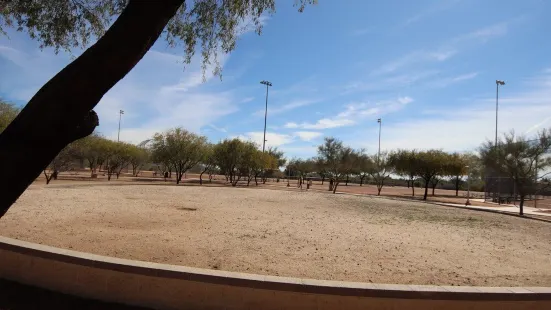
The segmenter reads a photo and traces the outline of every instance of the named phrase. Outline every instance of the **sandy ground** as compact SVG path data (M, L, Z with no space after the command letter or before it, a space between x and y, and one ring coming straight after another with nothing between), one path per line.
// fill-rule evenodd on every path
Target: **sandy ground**
M308 192L218 187L145 185L97 185L84 184L32 185L0 221L0 234L18 239L98 254L140 260L251 273L323 279L385 283L505 286L551 286L551 224L543 222L495 214L410 202L395 201L378 198Z

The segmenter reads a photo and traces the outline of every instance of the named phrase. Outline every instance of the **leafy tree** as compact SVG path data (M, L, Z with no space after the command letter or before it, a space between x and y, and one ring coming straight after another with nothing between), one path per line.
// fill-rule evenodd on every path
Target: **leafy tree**
M318 147L318 157L323 163L323 164L327 169L333 180L333 185L330 189L335 193L338 186L343 177L344 177L352 171L357 164L357 157L356 153L352 148L343 145L342 141L339 140L332 137L326 137L323 144Z
M249 183L254 175L254 169L258 163L257 158L255 155L258 150L256 145L252 142L245 142L239 139L236 138L232 139L227 139L217 144L214 148L214 157L217 165L226 178L233 186L237 186L242 177L246 177Z
M203 157L203 152L207 142L206 137L197 135L182 128L174 128L162 133L158 133L154 135L152 146L153 152L155 154L154 158L159 158L164 162L168 163L174 170L176 174L176 184L179 184L185 172L196 165Z
M135 146L136 145L131 145L130 147L129 145L130 160L130 164L132 168L132 175L136 177L138 176L141 170L146 163L148 163L150 158L150 154L149 150L143 147Z
M447 154L439 150L428 150L428 151L417 152L418 162L417 161L418 169L418 174L424 181L425 190L423 200L426 200L428 192L428 188L430 183L432 179L443 173L444 165L447 158Z
M462 154L457 153L449 154L447 161L445 164L444 171L445 174L451 177L455 187L456 192L456 196L458 196L459 186L463 176L467 174L467 168L468 162L466 156Z
M322 179L322 183L321 183L323 186L326 177L327 177L329 173L326 166L323 158L317 157L313 159L315 164L315 168L318 174Z
M216 163L214 155L214 145L207 143L204 147L203 149L201 162L202 166L202 169L200 175L200 185L204 184L203 183L203 174L207 172L209 175L209 181L213 180L212 179L212 174L211 172L216 169Z
M75 145L77 149L77 156L78 158L86 161L90 169L91 175L96 174L97 168L101 166L105 161L108 155L107 145L111 142L97 134L94 134L74 142L73 145Z
M295 176L297 176L297 187L302 187L303 181L304 183L304 178L308 176L307 175L315 170L315 163L313 160L309 159L294 159L293 161L292 168L293 166L295 172Z
M19 113L19 109L13 104L5 101L0 98L0 135L4 130L13 120L17 115Z
M358 160L357 173L360 179L360 186L362 186L364 182L365 179L370 175L374 168L375 163L369 155L363 153L359 153L358 156L359 156Z
M118 180L119 177L123 169L127 168L131 161L132 156L131 153L131 149L136 146L123 142L119 142L108 140L106 148L107 158L106 160L107 164L107 170L108 180L109 182L114 174Z
M375 154L370 157L372 164L369 173L372 177L377 187L377 195L379 196L381 191L384 186L385 180L389 178L390 174L393 170L394 165L392 156L389 156L389 152L382 152L379 154Z
M407 178L407 184L409 188L411 182L412 196L415 196L415 191L414 180L419 174L419 153L415 150L398 150L390 155L392 161L394 165L394 170L398 175L403 176Z
M46 179L46 184L50 183L52 179L57 180L59 173L64 171L69 170L71 163L76 157L76 150L74 145L70 144L61 151L48 166L43 172Z
M130 0L88 0L74 1L60 0L42 1L12 0L0 2L0 33L4 33L4 27L12 27L26 32L43 47L53 47L56 51L90 47L57 74L36 93L21 112L0 136L0 162L12 163L3 172L5 176L0 182L0 187L5 191L0 197L0 216L4 214L15 201L62 149L70 143L91 134L99 123L98 115L92 110L106 93L138 63L163 33L170 46L183 46L185 62L189 63L196 50L200 50L204 71L209 63L215 63L214 74L221 74L217 59L218 53L228 53L234 49L240 32L241 21L251 18L259 34L261 30L260 17L265 13L275 12L275 0L232 0L224 1L202 0L189 1L181 0L150 1ZM29 144L50 141L38 152L29 152ZM303 10L305 5L316 0L298 0L299 11ZM97 37L96 43L89 45Z
M551 147L551 129L544 129L538 133L536 140L530 141L523 136L516 136L514 132L505 134L503 138L498 140L498 149L490 142L486 142L479 149L480 156L484 164L494 169L499 173L507 175L513 180L520 198L520 215L523 215L523 208L526 196L537 191L538 187L543 185L548 186L550 185L546 177L550 172L539 175L537 171L544 171L551 166L551 158L543 156Z
M279 169L284 166L285 166L286 162L286 160L284 156L284 152L281 151L276 148L278 147L269 147L266 151L275 162L270 164L271 168L267 168L264 172L265 172L263 176L263 183L265 183L268 177L276 177L281 175L281 171Z

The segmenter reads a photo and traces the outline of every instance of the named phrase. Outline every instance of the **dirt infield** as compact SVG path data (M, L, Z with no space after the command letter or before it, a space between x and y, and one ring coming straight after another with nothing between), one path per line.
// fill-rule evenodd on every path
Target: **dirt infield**
M551 224L512 217L411 202L393 201L379 198L292 191L218 187L139 185L98 185L32 185L0 222L0 235L38 243L99 254L132 259L252 273L324 279L386 283L504 286L551 286Z

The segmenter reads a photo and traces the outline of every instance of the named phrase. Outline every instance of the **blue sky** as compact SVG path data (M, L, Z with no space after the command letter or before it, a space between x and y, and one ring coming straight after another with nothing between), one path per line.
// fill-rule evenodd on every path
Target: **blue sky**
M264 120L265 88L259 81L270 80L267 146L277 146L291 156L313 156L324 136L336 136L355 148L364 148L373 153L377 151L378 127L377 118L383 118L381 149L406 148L439 148L448 151L473 150L487 138L493 138L495 127L495 79L505 80L507 84L500 89L499 132L514 130L521 134L534 134L540 127L551 127L551 46L549 39L551 2L542 0L504 1L449 0L387 1L320 0L317 6L309 7L300 15L290 1L277 1L277 14L263 18L264 27L262 37L250 32L243 34L234 53L219 58L224 67L222 80L208 73L204 84L198 59L184 69L182 49L166 49L166 43L161 39L128 76L106 94L96 109L100 117L99 132L116 140L119 109L123 109L121 140L137 143L150 137L156 132L178 126L206 135L214 142L227 137L240 137L261 143ZM71 60L71 55L61 53L57 55L50 49L41 50L26 34L12 31L0 39L0 97L21 104L26 103L42 85Z

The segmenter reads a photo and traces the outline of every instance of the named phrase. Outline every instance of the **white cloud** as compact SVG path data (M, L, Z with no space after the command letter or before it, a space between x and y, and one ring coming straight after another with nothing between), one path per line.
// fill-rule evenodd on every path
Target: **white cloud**
M405 96L390 100L384 100L371 103L368 102L352 103L345 106L345 110L341 112L332 118L323 118L313 123L304 122L299 124L292 122L287 123L283 126L286 128L299 128L321 130L355 125L360 120L371 117L380 116L400 110L413 101L414 100L410 97Z
M242 98L241 103L247 103L252 101L256 98L254 97L247 97L243 99Z
M297 128L300 126L296 123L292 122L289 122L285 124L284 127L285 128Z
M473 39L485 41L493 37L506 35L508 31L508 22L503 22L475 30L463 36L457 37L456 40L459 41L469 40Z
M382 149L410 148L423 149L435 148L447 151L463 151L474 150L487 139L493 140L495 132L495 96L490 96L484 99L472 100L468 106L463 105L436 110L432 110L421 117L403 119L397 122L383 123L381 145ZM520 92L512 93L500 92L498 130L500 135L512 129L519 134L534 135L537 130L551 126L551 86L551 75L537 77L540 83ZM377 148L377 134L374 130L373 134L362 140L353 140L346 141L356 147Z
M305 141L309 141L313 140L322 136L322 133L320 132L308 131L299 131L294 133L294 135L298 137L302 140Z
M407 19L403 25L404 26L408 26L411 24L418 22L431 16L451 8L457 3L460 1L458 0L451 0L447 1L440 1L436 2L436 5L433 5L427 8L413 16Z
M457 53L457 51L453 50L449 50L445 51L438 51L430 53L429 52L430 57L431 57L438 61L444 61L451 57Z
M460 82L469 80L473 79L477 77L479 73L477 72L470 72L472 73L462 74L457 76L440 78L434 80L427 83L428 86L435 87L446 87L453 84Z
M299 99L297 100L293 100L288 103L281 106L276 107L272 108L268 107L268 114L271 115L275 115L290 111L298 108L310 105L314 103L319 102L319 100L313 99ZM253 115L258 116L263 116L266 110L262 109L257 111L253 113Z
M272 132L266 132L266 147L276 147L293 142L293 136L285 134L281 134ZM248 132L242 135L239 135L238 138L247 141L251 141L258 145L256 146L262 147L263 136L264 132L258 131L260 132Z
M423 63L434 62L441 62L449 59L460 51L465 49L477 42L485 42L492 38L507 34L509 25L518 20L518 18L511 21L503 22L478 29L465 34L460 35L445 42L433 50L422 50L414 51L382 65L371 72L372 77L392 73L399 69Z
M319 129L317 130L335 128L354 125L355 121L349 119L339 118L332 119L326 118L324 118L319 120L315 123L303 123L298 126L305 129Z
M159 51L155 49L149 51L129 74L106 93L95 109L100 119L100 125L97 130L108 137L116 139L118 133L119 109L126 112L122 115L120 140L137 143L149 138L156 132L179 126L195 132L200 132L202 128L216 122L222 117L238 110L238 103L232 91L210 91L206 89L214 83L220 83L214 79L209 67L206 73L207 83L203 83L200 59L195 60L183 71L183 56ZM57 56L50 50L40 50L35 42L24 40L19 40L21 35L16 33L12 36L12 40L4 44L5 39L0 38L0 58L7 59L6 74L0 75L0 91L5 93L12 100L29 100L31 96L55 74L71 61L70 56L62 52ZM228 57L221 55L221 66L225 63Z

